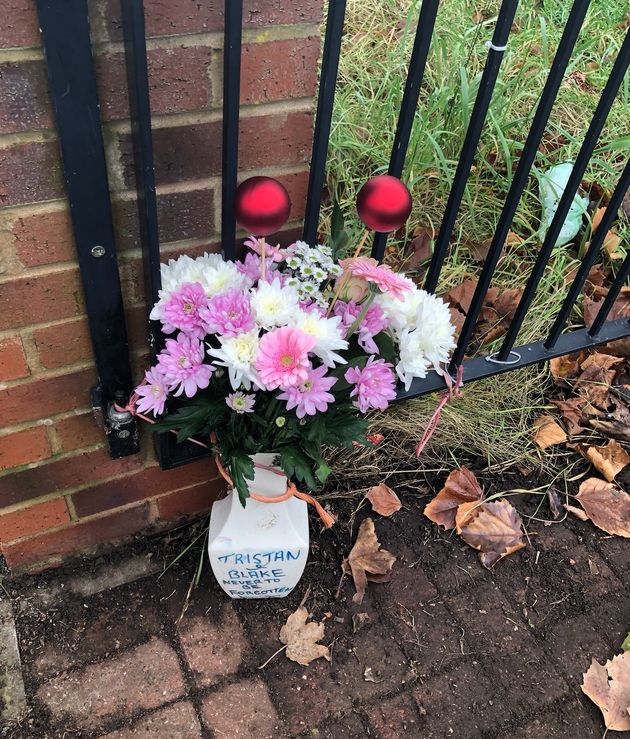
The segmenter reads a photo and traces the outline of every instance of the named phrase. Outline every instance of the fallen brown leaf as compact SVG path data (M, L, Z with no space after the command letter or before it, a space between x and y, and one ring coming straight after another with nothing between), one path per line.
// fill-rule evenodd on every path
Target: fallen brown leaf
M399 510L402 506L399 498L393 490L383 483L382 483L371 488L366 497L370 502L374 511L380 515L388 517Z
M610 229L607 233L604 239L603 248L607 253L609 258L613 260L623 259L624 254L618 250L622 242L621 236L613 229Z
M525 544L521 518L512 505L506 500L477 503L464 503L458 511L456 531L464 541L480 552L480 560L483 566L489 569L495 565L500 559L523 548Z
M590 446L582 444L576 445L579 452L585 458L603 475L608 482L612 482L620 471L630 463L630 456L620 444L615 440L611 439L606 446Z
M307 622L310 615L304 606L300 606L295 612L290 615L281 629L279 637L281 642L287 646L286 651L287 658L302 665L307 665L314 660L322 657L330 661L329 647L318 643L324 636L325 623Z
M568 504L564 504L563 508L578 518L583 521L588 521L589 519L588 515L581 509L577 507Z
M477 502L483 498L483 491L474 474L466 468L452 470L445 482L444 486L430 503L424 508L424 515L436 524L443 526L448 530L455 527L458 507L464 503L471 502Z
M375 582L388 582L391 578L391 571L396 557L386 550L382 549L375 532L374 523L371 518L366 518L362 522L354 545L347 559L342 562L342 569L345 574L351 574L357 591L353 597L353 603L362 603L368 581Z
M630 288L624 287L614 302L609 314L607 320L612 320L630 316ZM584 316L584 322L587 328L591 327L595 318L601 307L603 300L604 294L600 300L595 300L585 295L583 306Z
M630 496L612 483L603 481L598 478L589 478L581 484L576 498L594 524L607 533L623 537L630 538Z
M551 416L545 415L538 418L534 421L534 441L539 448L543 450L554 445L566 442L568 439L566 432L561 427Z
M626 652L621 655L617 655L601 666L594 658L590 667L583 677L582 690L599 708L603 714L604 722L608 730L619 731L630 730L630 715L628 710L630 706L630 653Z
M566 380L573 379L579 375L581 362L587 357L586 352L580 352L553 358L549 362L550 371L555 382L560 385L571 385Z
M461 284L452 288L443 296L444 300L452 306L457 307L467 314L478 282L476 279L466 279Z
M550 510L554 519L558 519L563 515L562 508L562 503L559 495L555 487L552 486L548 488L546 495Z
M435 236L435 230L431 227L419 227L414 230L412 239L407 245L406 250L405 268L410 271L416 271L424 261L428 260L432 255Z
M582 416L582 409L586 401L579 397L572 397L567 400L552 400L551 402L558 407L559 410L568 432L571 436L581 433L585 427L581 425L580 421Z

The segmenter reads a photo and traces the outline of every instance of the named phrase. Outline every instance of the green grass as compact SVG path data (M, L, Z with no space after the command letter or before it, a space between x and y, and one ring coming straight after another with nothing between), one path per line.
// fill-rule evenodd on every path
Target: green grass
M331 199L338 200L357 238L361 230L354 209L355 196L364 180L387 169L419 8L417 0L349 0L329 153L327 180ZM572 3L553 0L530 0L521 3L501 69L438 289L439 294L479 272L480 265L471 258L471 246L492 237L518 158ZM483 43L491 37L499 2L452 0L441 2L403 177L412 192L414 205L407 232L418 226L439 226L453 178L487 52ZM575 157L626 31L621 25L628 11L627 0L593 0L551 115L545 138L545 151L540 151L512 227L526 242L518 248L506 248L492 284L507 287L523 287L539 248L540 207L535 172ZM528 451L523 434L533 409L543 405L543 384L536 370L486 381L504 389L491 418L507 413L500 425L502 432L494 441L510 438L497 458L513 458L515 439ZM610 193L625 163L630 145L628 122L630 83L627 74L584 178ZM545 337L566 290L565 275L579 258L577 246L569 245L555 249L519 338L519 344ZM459 417L454 424L468 428L460 444L484 453L475 435L475 394L488 396L487 384L469 387L472 428ZM627 219L616 226L626 246L630 237L630 224ZM573 326L582 325L579 305L570 320ZM420 400L415 412L429 411L430 401ZM528 393L519 392L526 376L539 381L525 383ZM484 353L493 350L497 342L483 347ZM444 444L459 437L446 434ZM617 263L605 260L614 273ZM490 424L487 414L477 423ZM324 208L324 232L329 209ZM573 81L584 74L582 86ZM402 250L406 238L396 245Z

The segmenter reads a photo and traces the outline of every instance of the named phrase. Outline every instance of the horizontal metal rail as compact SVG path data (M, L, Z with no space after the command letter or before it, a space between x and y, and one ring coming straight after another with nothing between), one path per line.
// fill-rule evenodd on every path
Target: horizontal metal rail
M468 383L549 360L553 358L630 336L630 322L625 318L605 322L597 335L592 335L586 327L561 335L553 348L547 349L543 340L516 347L511 351L510 356L503 364L489 361L489 356L477 357L463 362L463 383ZM433 392L445 390L446 386L443 377L432 370L426 378L414 380L408 391L401 389L397 395L397 401L418 397Z

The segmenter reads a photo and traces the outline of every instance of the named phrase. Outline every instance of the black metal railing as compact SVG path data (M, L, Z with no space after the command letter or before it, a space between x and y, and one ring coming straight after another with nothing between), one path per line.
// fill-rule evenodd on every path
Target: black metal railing
M574 0L519 158L449 369L452 375L463 363L465 383L630 335L628 319L606 320L630 272L630 254L624 261L590 329L562 332L630 183L630 164L626 165L547 338L517 347L516 341L573 200L630 63L630 30L626 35L585 135L571 174L499 351L487 356L464 360L498 263L591 0ZM99 272L99 282L110 290L115 306L106 316L96 297L88 305L97 363L105 408L117 391L130 392L128 353L121 348L125 337L111 225L94 78L88 35L86 0L37 0L70 198L86 291L97 267L92 249L95 243L105 243L110 271ZM122 0L131 111L135 146L135 167L148 303L158 299L160 258L151 133L150 103L142 0ZM488 54L425 281L426 290L436 291L502 62L519 0L502 0L491 40L486 41ZM236 224L232 205L237 184L242 14L242 0L225 0L221 238L225 256L234 257ZM345 0L329 0L303 233L306 242L316 241L346 9ZM402 177L440 0L422 0L388 171L394 176ZM199 455L198 447L174 446L169 435L162 435L158 450L163 467L169 467ZM84 136L87 129L96 145L89 164L73 170L76 153L71 150L74 135ZM399 400L443 389L445 380L435 372L413 382L409 391L400 391ZM85 232L85 199L97 194L104 232ZM61 61L79 46L81 69L68 70ZM384 254L388 235L376 234L371 252L380 260ZM106 335L117 337L117 358L102 350ZM69 75L81 76L84 83L77 88L65 84ZM152 334L151 346L154 352L160 348L159 331Z

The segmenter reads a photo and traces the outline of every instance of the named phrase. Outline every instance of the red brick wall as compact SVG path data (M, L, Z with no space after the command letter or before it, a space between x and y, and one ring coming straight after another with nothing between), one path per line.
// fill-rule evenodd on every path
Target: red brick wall
M9 568L16 571L56 564L71 553L207 510L221 484L211 463L204 461L165 473L158 468L146 433L140 455L112 461L89 411L89 390L95 379L89 335L69 216L63 188L58 147L47 86L34 0L3 0L0 33L0 547ZM161 241L164 256L217 248L220 178L222 0L145 0ZM320 43L321 0L245 0L240 165L243 173L271 173L286 183L294 203L292 229L303 215L312 130L312 105ZM145 316L126 91L118 0L91 0L91 20L118 247L134 367L139 378L146 360Z

